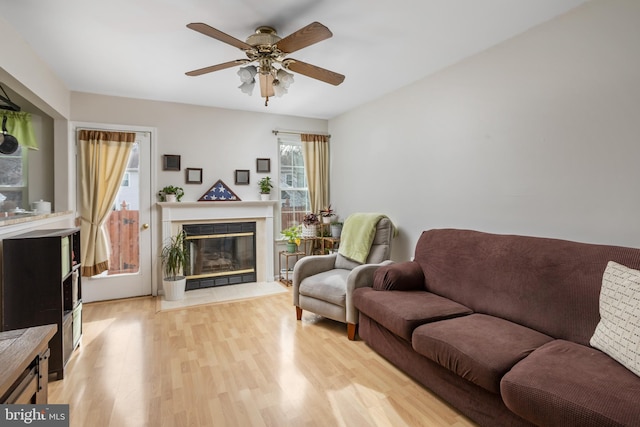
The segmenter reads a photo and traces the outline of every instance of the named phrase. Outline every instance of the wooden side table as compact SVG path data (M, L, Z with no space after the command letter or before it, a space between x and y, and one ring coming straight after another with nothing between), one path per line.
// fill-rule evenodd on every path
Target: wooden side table
M340 242L340 238L328 237L322 237L321 240L321 253L325 255L325 250L337 251Z
M289 277L290 267L289 269L290 259L295 257L294 262L291 267L297 262L297 260L306 255L304 252L295 252L279 251L279 261L278 268L280 276L280 282L288 286L292 286L292 281ZM282 261L284 257L285 263L285 269L283 275L282 265Z
M57 325L53 324L24 329L8 331L0 333L0 365L2 369L0 373L0 404L47 404L48 376L49 342L57 330Z

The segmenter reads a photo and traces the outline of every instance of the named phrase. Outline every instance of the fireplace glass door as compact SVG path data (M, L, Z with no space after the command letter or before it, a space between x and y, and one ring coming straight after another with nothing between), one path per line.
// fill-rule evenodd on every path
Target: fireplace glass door
M256 263L255 222L243 223L230 223L196 224L183 225L189 250L189 264L186 272L187 278L187 290L201 288L251 282L256 281Z

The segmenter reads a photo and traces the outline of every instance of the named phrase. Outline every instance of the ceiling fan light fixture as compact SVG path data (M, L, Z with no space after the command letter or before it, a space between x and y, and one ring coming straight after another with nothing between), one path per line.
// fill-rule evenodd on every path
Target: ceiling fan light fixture
M278 81L280 82L280 86L285 87L283 88L288 89L291 84L294 83L294 78L293 74L289 73L283 69L279 69L277 72L276 76Z
M273 84L273 88L274 94L277 97L281 97L286 94L288 93L287 87L282 84L278 80L274 80Z
M261 97L267 98L274 95L273 76L270 74L265 75L260 73L259 77L261 94Z
M255 82L254 78L257 73L257 68L252 65L248 65L250 66L242 67L238 70L237 75L239 76L242 83L246 83Z
M240 85L239 88L242 92L250 96L252 95L255 85L255 79L254 79L250 82L245 82Z

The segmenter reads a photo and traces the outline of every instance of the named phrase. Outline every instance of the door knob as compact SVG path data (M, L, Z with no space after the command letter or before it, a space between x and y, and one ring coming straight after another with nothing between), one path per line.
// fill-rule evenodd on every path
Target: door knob
M147 229L149 228L149 224L147 223L146 223L142 225L143 229Z

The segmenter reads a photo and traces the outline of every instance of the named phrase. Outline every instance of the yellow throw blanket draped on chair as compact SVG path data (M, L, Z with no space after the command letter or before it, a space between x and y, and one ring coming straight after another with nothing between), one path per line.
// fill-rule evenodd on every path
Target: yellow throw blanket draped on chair
M386 215L378 213L353 213L345 221L343 226L338 253L343 256L354 261L365 264L372 245L376 232L378 223L382 218L386 218Z

